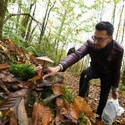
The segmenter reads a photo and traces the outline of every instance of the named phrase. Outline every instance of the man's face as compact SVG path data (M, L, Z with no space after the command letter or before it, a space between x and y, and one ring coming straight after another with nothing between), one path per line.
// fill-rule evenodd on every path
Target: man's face
M113 36L108 36L107 33L107 31L103 30L102 31L96 30L94 36L92 37L94 41L94 45L96 49L101 49L105 47L110 41L111 43L112 37Z

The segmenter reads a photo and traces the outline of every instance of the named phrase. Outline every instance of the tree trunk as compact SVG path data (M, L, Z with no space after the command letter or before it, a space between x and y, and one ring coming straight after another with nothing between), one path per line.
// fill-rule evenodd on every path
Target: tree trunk
M116 4L114 3L113 13L112 18L112 24L115 25L115 16L116 8Z
M7 10L7 6L8 0L0 0L0 38L2 38L3 25L4 23L5 14Z
M119 18L118 29L117 27L116 39L118 42L118 38L120 29L120 23L121 23L123 19L122 20L122 16L124 12L124 3L122 6L121 12ZM123 28L124 30L124 27Z
M49 15L48 16L49 8L50 0L48 0L48 3L46 9L45 15L43 19L42 26L40 33L39 44L40 44L43 36L45 32L45 27L46 19L48 19L47 15L48 17Z
M28 29L27 27L27 32L25 38L26 41L31 41L28 39L30 39L35 29L33 28L32 32L31 30L33 19L31 18L29 22ZM32 14L34 18L36 9L36 4L33 6L35 6L33 12L33 14ZM36 27L36 26L35 25L35 27ZM31 35L31 33L32 33L32 34Z
M125 25L125 20L124 18L123 28L122 39L120 43L121 45L123 43L125 35L125 27L124 29Z
M52 10L56 2L56 0L55 0L51 6L52 7L48 7L50 6L50 0L48 0L48 3L46 9L45 15L43 19L42 25L40 33L39 44L41 43L42 38L44 35L46 28L46 27L48 23L49 18L51 10Z
M30 4L28 10L29 15L24 15L21 21L21 25L23 26L23 29L20 30L22 30L21 33L22 38L25 38L27 34L26 33L30 19L30 16L29 16L31 12L33 5L34 7L35 2L34 2Z

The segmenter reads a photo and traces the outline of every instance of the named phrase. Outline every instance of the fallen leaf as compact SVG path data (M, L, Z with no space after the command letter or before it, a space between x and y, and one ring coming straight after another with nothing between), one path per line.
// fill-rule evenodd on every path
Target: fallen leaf
M53 84L52 86L52 90L54 94L60 95L64 95L64 90L62 86L63 85L57 84Z
M18 91L17 91L14 93L10 93L8 97L9 98L7 98L0 103L0 109L1 111L5 110L9 110L11 108L16 108L19 104L23 96L24 97L25 96L28 90L29 89L22 89Z
M9 67L10 66L6 63L2 64L0 64L0 70L8 69Z
M6 74L4 78L2 78L2 81L5 82L17 82L18 81L15 77L14 79L14 75L10 74Z
M65 101L65 106L67 110L72 118L70 119L74 119L78 120L79 116L78 111L77 113L73 105L71 104L73 103L69 103L66 99Z
M28 117L26 111L24 102L24 98L22 98L19 104L18 109L18 124L21 125L28 125Z
M90 108L89 104L87 104L87 102L82 98L83 97L78 96L74 97L74 100L73 105L75 109L78 113L79 115L82 111L83 112L89 117L94 117L94 113L92 111L91 106Z
M51 111L49 107L46 107L42 105L39 103L35 103L34 106L32 116L32 125L50 125L50 124L53 120L53 116Z
M59 109L60 109L64 107L64 100L61 98L56 98L56 104Z
M40 104L36 102L34 105L32 115L32 125L42 125L42 120L43 110L43 106Z
M10 120L10 125L18 125L17 120L17 118L14 111L12 110L11 109Z

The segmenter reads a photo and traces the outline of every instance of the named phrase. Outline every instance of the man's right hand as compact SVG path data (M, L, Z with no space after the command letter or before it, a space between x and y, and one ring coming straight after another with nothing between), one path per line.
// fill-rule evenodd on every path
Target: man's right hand
M44 72L48 73L44 75L43 78L44 79L48 77L54 76L56 73L60 71L60 66L55 66L57 67L48 67L44 69Z

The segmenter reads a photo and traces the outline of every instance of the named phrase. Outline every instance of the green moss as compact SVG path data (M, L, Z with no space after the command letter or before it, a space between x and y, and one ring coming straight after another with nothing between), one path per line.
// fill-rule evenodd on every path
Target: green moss
M27 80L35 76L36 74L36 72L33 66L26 64L16 64L12 65L9 69L10 73L12 73L14 76L23 80Z

